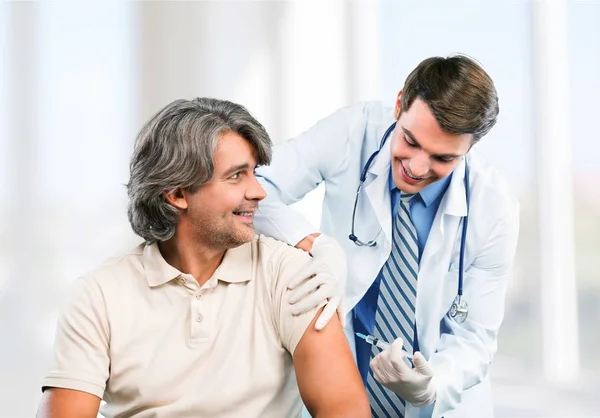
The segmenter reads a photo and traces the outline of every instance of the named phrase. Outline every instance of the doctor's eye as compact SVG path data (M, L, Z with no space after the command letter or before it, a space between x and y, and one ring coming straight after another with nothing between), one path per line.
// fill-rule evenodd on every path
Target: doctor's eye
M404 140L408 146L413 148L417 148L419 145L415 143L410 140L409 140L408 136L404 135Z
M438 162L445 163L449 163L455 160L458 157L435 157L435 158Z

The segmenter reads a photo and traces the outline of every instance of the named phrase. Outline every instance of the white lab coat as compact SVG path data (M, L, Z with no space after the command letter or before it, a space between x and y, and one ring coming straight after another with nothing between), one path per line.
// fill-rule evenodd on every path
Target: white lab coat
M407 407L406 417L493 417L493 411L488 370L497 346L497 332L503 318L506 285L517 242L519 215L518 202L495 170L474 149L466 156L469 166L471 191L467 240L465 255L464 298L469 306L469 317L462 325L449 318L448 312L457 293L461 219L467 212L464 178L464 160L458 165L437 212L420 262L416 307L416 321L421 351L435 369L437 384L437 401L432 405L422 408ZM392 109L374 101L344 108L319 122L308 131L295 138L275 146L272 165L259 168L258 173L267 192L267 198L260 203L255 222L258 231L294 245L307 235L317 231L299 212L287 206L301 199L324 180L326 188L322 210L321 232L337 238L346 252L348 263L348 281L345 299L346 309L354 307L371 285L390 254L392 221L388 176L390 164L390 137L369 169L356 213L356 235L363 240L371 240L382 227L376 247L359 247L349 240L353 205L361 172L368 158L379 146L383 134L394 120ZM347 332L350 343L355 344L351 334Z

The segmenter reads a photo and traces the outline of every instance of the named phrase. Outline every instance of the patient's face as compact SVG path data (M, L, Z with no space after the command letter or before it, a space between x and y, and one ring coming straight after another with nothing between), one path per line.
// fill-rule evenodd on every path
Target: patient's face
M238 134L231 132L223 133L214 152L214 172L212 178L194 192L187 195L188 206L185 216L189 217L189 222L201 244L216 248L234 248L253 239L254 233L253 219L259 203L267 194L257 181L254 172L257 162L254 149L250 143Z

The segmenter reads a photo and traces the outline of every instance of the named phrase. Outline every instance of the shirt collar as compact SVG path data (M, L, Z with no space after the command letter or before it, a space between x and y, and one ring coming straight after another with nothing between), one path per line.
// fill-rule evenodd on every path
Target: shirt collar
M444 193L448 186L452 176L452 172L450 175L429 185L422 190L418 193L426 207L427 207L439 198L438 197ZM390 167L389 174L389 187L391 192L399 192L393 180L392 172Z
M163 284L180 276L182 273L177 269L166 262L161 254L157 242L145 246L143 252L143 264L147 281L150 287L155 287Z
M235 248L227 250L221 263L215 272L212 279L220 280L231 283L239 283L251 280L252 264L252 250L253 244L250 242ZM143 264L147 281L150 287L154 287L159 286L179 277L185 274L180 271L166 262L159 250L157 243L144 246L143 255Z
M221 263L213 276L219 280L231 283L239 283L251 280L253 268L253 248L256 248L255 244L257 237L255 236L253 240L235 248L227 250Z

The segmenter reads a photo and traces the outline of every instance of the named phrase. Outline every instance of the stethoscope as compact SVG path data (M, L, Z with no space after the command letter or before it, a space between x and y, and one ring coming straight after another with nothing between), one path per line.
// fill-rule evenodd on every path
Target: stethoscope
M469 177L469 170L465 160L465 172L464 179L466 195L467 213L463 218L459 259L458 286L457 295L454 300L449 311L450 317L454 319L456 322L461 323L465 321L468 315L469 307L463 296L464 253L468 223L468 213L470 200ZM355 233L355 218L358 200L369 169L373 161L382 149L387 139L393 131L396 125L395 121L386 131L383 136L379 148L368 159L361 173L359 184L356 193L353 209L351 225L351 233L348 238L356 245L371 247L375 246L382 231L381 225L374 238L368 241L363 241L358 238Z

